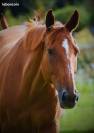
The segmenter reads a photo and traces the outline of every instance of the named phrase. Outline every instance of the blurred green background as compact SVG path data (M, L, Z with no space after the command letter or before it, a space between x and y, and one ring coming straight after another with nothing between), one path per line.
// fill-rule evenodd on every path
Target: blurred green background
M86 132L93 133L94 131L94 0L14 0L10 0L10 2L19 2L20 6L18 7L11 7L5 8L5 9L0 6L0 12L4 12L7 18L9 25L10 26L20 24L26 21L30 18L32 18L36 15L41 15L39 16L43 19L47 10L52 8L54 12L56 20L58 20L64 23L67 21L75 9L79 10L80 17L80 21L79 26L75 32L74 31L74 36L78 45L80 49L80 53L78 56L78 71L76 77L76 81L78 90L80 94L80 98L78 103L76 107L74 109L66 110L63 111L63 115L61 118L61 133L78 133L76 132L82 133ZM1 3L3 0L0 1Z

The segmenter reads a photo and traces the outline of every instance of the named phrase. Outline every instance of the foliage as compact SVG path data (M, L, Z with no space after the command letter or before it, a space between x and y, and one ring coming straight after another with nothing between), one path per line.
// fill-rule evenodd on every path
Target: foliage
M87 26L91 26L94 25L94 16L93 9L94 11L93 7L94 1L92 0L78 0L80 1L76 0L26 0L28 1L24 0L0 0L0 13L4 11L6 8L10 11L12 15L16 17L23 16L29 14L33 15L34 11L40 11L44 13L45 12L49 9L51 9L49 8L55 9L55 14L57 19L65 23L70 16L73 12L75 9L79 9L78 10L80 14L80 22L79 29L81 29ZM15 1L19 3L20 6L18 7L1 7L1 3L4 2L15 2Z
M91 78L94 78L94 39L93 35L88 28L84 28L84 29L80 31L75 34L75 39L80 49L80 54L77 56L79 57L78 60L78 69L84 69L85 71L84 76L86 72L87 74L88 72L88 76Z
M89 44L89 46L92 44L94 44L94 39L93 35L88 28L84 28L76 34L75 35L75 39L76 39L78 44L81 44L81 46L88 44ZM88 37L87 38L87 36L88 36Z
M13 17L10 11L8 10L5 15L7 19L9 26L12 26L21 24L25 22L26 21L28 21L30 15L29 14L27 15L21 16L23 15L19 16L17 17L19 18L15 18L14 15Z
M0 0L0 12L5 12L3 11L9 9L11 11L12 15L17 17L17 16L26 14L31 12L35 10L42 10L47 9L52 7L55 1L56 0L47 1L49 0L26 0L28 1L24 0ZM7 7L2 6L2 3L19 3L19 6L15 7L17 6L15 6L11 7L13 6Z
M68 22L67 21L70 17L76 8L78 11L80 16L79 21L80 19L79 28L80 29L81 29L86 26L89 26L90 22L90 15L88 11L83 7L79 6L80 7L72 6L67 6L62 9L58 9L54 12L57 20L62 21L64 23Z

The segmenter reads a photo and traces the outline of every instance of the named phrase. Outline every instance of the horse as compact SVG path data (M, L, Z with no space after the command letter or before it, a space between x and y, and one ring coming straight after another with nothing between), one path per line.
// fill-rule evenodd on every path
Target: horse
M2 13L0 13L0 21L2 29L4 29L8 28L8 23L4 14Z
M59 121L61 114L61 109L69 109L75 107L76 104L79 98L74 79L74 75L77 70L77 57L79 49L72 35L72 31L77 27L79 19L79 14L76 9L73 14L69 20L65 25L61 24L55 24L54 16L52 10L48 10L46 17L45 24L35 23L37 22L28 23L28 22L21 25L6 28L5 30L0 31L0 129L1 133L7 133L12 132L16 133L20 132L25 133L59 133Z

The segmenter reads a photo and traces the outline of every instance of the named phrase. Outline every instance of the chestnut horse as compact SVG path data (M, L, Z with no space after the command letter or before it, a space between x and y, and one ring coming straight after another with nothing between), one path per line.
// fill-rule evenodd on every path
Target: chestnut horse
M52 10L49 10L46 16L46 21L45 25L39 24L35 22L33 23L26 23L22 25L8 28L0 32L0 127L1 133L30 133L55 133L59 132L59 127L58 129L60 113L60 108L73 108L78 100L78 96L74 80L74 73L76 72L77 58L77 54L79 50L71 34L73 30L77 25L79 16L77 11L75 11L71 18L65 25L61 24L55 24L53 15Z

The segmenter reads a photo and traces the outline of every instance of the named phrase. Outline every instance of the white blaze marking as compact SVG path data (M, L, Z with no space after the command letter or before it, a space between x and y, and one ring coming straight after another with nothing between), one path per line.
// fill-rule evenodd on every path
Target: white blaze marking
M68 41L69 40L65 39L64 40L62 43L62 46L65 50L67 55L69 51Z
M58 96L58 92L59 91L55 90L55 96Z
M71 74L71 67L69 63L68 65L68 69Z

